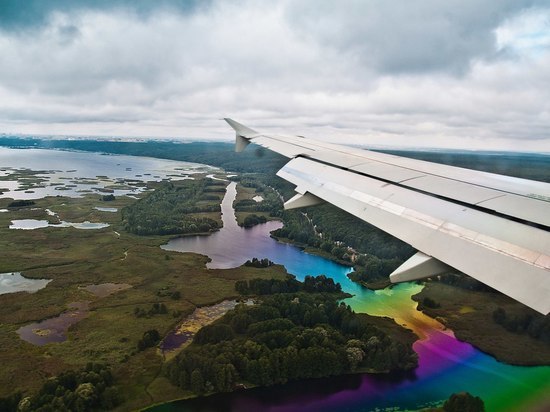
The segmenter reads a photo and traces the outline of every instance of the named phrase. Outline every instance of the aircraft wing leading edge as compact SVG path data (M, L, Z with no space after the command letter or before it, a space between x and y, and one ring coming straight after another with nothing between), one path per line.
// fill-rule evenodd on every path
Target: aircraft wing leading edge
M550 184L471 170L347 147L294 136L269 135L257 132L230 119L224 119L236 132L236 150L241 151L251 142L277 152L291 160L276 174L296 186L297 195L284 204L286 209L329 202L409 244L419 252L389 276L392 282L408 281L431 276L455 268L546 315L550 312Z

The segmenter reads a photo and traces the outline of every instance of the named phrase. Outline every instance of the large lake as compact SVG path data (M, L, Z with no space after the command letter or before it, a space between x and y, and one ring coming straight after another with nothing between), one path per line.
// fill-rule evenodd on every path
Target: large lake
M129 195L136 194L143 190L144 185L139 183L147 181L159 181L163 179L188 179L197 173L211 172L218 169L206 165L142 157L56 150L32 149L17 149L0 147L0 197L18 199L38 199L43 197L60 195L74 197L80 197L88 193L112 193L116 195Z
M348 279L349 268L320 257L306 253L296 247L278 242L269 236L270 231L281 226L279 222L271 222L248 229L238 227L232 206L236 194L235 183L230 183L222 204L224 228L210 236L197 236L175 239L162 247L167 250L199 253L211 257L208 268L227 268L239 266L251 257L267 258L286 267L288 271L301 280L307 275L326 274L341 284L344 290L355 295L346 301L355 311L390 317L416 332L422 338L413 345L419 356L419 367L411 374L375 375L365 374L289 383L285 385L241 391L170 403L152 408L153 411L328 411L415 410L437 404L456 392L467 391L483 398L487 410L527 411L542 403L550 410L550 367L520 367L503 364L466 343L458 341L450 330L445 330L440 323L416 310L416 303L410 297L423 289L420 285L409 283L378 291L371 291Z

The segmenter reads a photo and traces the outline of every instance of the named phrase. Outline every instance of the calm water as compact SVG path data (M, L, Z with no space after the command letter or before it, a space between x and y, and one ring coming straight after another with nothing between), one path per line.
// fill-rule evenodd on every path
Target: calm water
M106 223L96 223L87 221L79 223L77 223L62 221L57 224L50 224L47 220L25 219L20 219L18 220L12 220L9 229L22 230L31 230L43 228L48 227L60 228L73 227L77 229L92 230L105 228L111 226Z
M89 301L82 302L74 302L69 304L69 310L62 313L58 316L24 326L18 329L16 334L19 334L20 338L34 345L41 346L50 343L64 342L67 338L67 331L69 327L75 324L87 316L89 312Z
M327 274L340 283L345 291L355 295L347 301L355 311L380 316L388 316L416 332L420 338L413 346L419 357L419 367L410 374L376 375L368 374L298 382L267 388L260 388L171 403L151 408L155 411L328 411L413 410L439 403L454 392L467 391L483 398L488 411L550 411L550 367L519 367L502 364L468 344L455 339L452 331L445 330L440 323L416 310L416 303L410 298L423 287L415 284L401 284L391 289L371 291L347 279L350 269L323 258L305 253L298 248L269 239L268 232L281 224L272 222L249 229L243 229L237 226L231 206L235 195L235 184L231 183L222 205L224 226L221 231L207 237L191 237L172 240L163 249L206 254L212 258L209 268L225 268L238 266L251 257L267 258L286 267L289 272L302 279L307 275Z
M0 273L0 294L5 294L9 293L22 292L22 291L32 293L37 291L45 287L52 279L36 279L26 278L22 276L19 272L12 272L10 273Z
M73 152L57 150L31 149L15 149L0 147L0 197L18 199L38 199L43 197L60 195L74 197L80 197L88 193L106 193L106 189L115 196L137 194L143 190L142 182L151 181L158 181L168 178L174 180L192 178L193 174L216 170L216 168L199 164L142 157L81 152ZM21 171L26 169L44 172L37 175L30 175L33 179L37 177L44 180L33 184L29 189L22 190L21 183L10 176L16 171Z

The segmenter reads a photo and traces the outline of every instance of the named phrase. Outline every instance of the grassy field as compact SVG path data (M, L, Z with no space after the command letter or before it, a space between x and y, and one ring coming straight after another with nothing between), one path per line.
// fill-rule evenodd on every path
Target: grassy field
M424 289L412 298L420 303L426 298L430 298L441 306L433 309L422 306L422 311L431 317L435 318L453 331L458 339L468 342L502 362L518 365L550 365L550 348L548 344L533 338L526 334L516 334L508 331L493 320L493 311L500 307L505 309L507 313L514 313L527 310L523 305L500 293L474 291L438 282L426 282Z
M208 305L237 296L234 287L235 280L262 277L279 277L285 274L284 269L277 267L267 269L239 268L224 270L208 270L205 266L207 258L198 255L164 251L158 247L169 240L169 236L138 236L127 233L122 228L120 212L121 208L137 200L120 196L112 202L102 202L99 194L91 194L81 198L51 197L34 201L35 205L0 214L0 273L16 271L21 272L27 277L53 279L46 288L32 294L24 292L0 295L0 397L18 391L31 393L41 386L44 380L65 370L80 368L90 361L104 362L111 365L121 391L127 400L119 410L132 410L149 404L183 396L180 390L172 386L159 376L164 359L155 347L139 353L135 346L146 330L157 329L163 336L198 306ZM56 316L65 311L70 302L90 301L90 311L88 316L70 328L66 342L48 344L41 347L23 341L16 333L17 328L32 322ZM10 221L16 219L46 219L56 224L57 219L45 213L46 207L59 215L60 219L72 222L88 221L110 223L109 227L97 230L85 230L51 227L32 230L9 230ZM131 284L131 288L100 298L82 289L83 286L108 282ZM133 312L138 307L147 310L155 303L164 303L168 309L166 313L137 318ZM96 211L96 206L119 208L117 213ZM11 199L0 199L0 208L6 208ZM172 298L173 292L179 292L179 299ZM212 217L221 218L215 212Z

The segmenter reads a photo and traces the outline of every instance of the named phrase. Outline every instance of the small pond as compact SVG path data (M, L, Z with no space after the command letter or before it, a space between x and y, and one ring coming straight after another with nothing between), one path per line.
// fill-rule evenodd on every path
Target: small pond
M10 273L0 273L0 294L5 294L19 292L27 292L32 293L37 291L45 287L52 279L36 279L26 278L22 276L20 272L12 272Z
M58 224L50 224L47 220L25 219L20 219L18 220L12 220L11 223L12 223L9 227L10 229L31 230L48 227L54 227L58 228L69 227L73 227L77 229L83 229L87 230L94 229L100 229L105 228L110 226L106 223L96 223L87 221L79 223L77 223L62 221Z
M89 312L89 301L83 301L81 302L74 302L69 304L69 309L58 316L24 326L16 330L20 338L34 345L41 346L49 343L64 342L67 338L66 333L70 326L75 324L87 316Z

